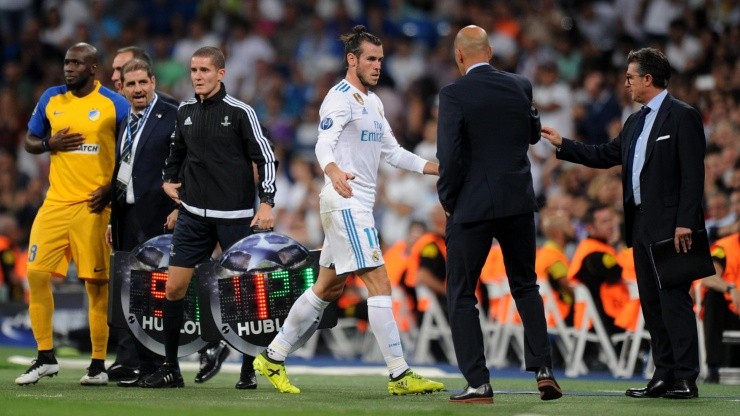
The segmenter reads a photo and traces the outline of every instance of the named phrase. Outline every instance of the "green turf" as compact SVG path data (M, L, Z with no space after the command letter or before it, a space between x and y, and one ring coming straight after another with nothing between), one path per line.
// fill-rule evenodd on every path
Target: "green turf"
M551 402L542 402L536 393L533 378L499 379L492 372L492 385L497 392L494 405L448 404L449 392L417 396L395 397L387 395L385 378L381 376L339 376L293 375L291 380L303 390L299 395L280 394L262 377L258 376L259 388L254 391L239 391L233 388L236 374L221 374L205 384L197 385L192 382L195 373L185 372L186 388L159 390L116 387L112 384L104 387L83 387L78 384L83 371L76 369L62 369L56 378L44 378L35 386L15 386L14 379L26 368L7 362L9 355L32 355L33 351L5 348L0 348L0 416L82 416L86 415L115 416L162 416L291 415L390 415L399 416L422 415L607 415L704 416L737 415L740 411L740 386L700 385L700 399L681 401L663 399L632 399L624 396L623 391L636 382L563 379L559 380L566 393L562 399ZM451 389L460 389L465 382L460 378L441 379Z

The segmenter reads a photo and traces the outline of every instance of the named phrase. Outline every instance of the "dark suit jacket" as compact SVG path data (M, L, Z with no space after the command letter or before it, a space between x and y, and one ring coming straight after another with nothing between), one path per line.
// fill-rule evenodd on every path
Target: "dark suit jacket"
M440 165L440 175L437 186L441 204L450 215L452 223L467 223L533 212L537 210L527 152L530 144L530 109L532 102L532 84L522 76L497 70L487 64L473 69L466 75L441 90L440 95L437 154Z
M169 154L170 139L175 127L176 121L177 108L163 101L158 99L151 111L142 131L135 151L132 175L135 201L134 208L142 231L148 239L163 233L163 225L167 216L174 208L175 204L164 192L162 188L162 172L166 158ZM113 198L111 215L114 249L120 249L117 238L127 225L121 224L120 215L120 206L115 197L115 185L120 163L121 144L126 134L126 124L129 118L125 118L120 127L116 148L116 162L112 182Z
M640 177L641 208L650 227L647 231L653 242L674 237L676 227L684 227L696 230L704 227L702 204L704 180L704 159L706 143L699 113L687 104L674 98L669 93L663 101L648 138L645 161ZM629 146L639 115L639 111L629 117L619 135L608 143L592 147L565 138L557 154L558 158L597 168L607 168L621 164L628 158ZM632 204L625 203L626 243L631 247L634 243L632 237L634 208ZM626 199L627 192L626 177L631 173L622 169L623 193Z

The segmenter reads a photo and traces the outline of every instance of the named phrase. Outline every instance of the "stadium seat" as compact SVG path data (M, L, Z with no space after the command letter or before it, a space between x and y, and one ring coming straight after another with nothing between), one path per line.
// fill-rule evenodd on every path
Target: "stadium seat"
M437 299L436 295L426 286L417 282L416 289L418 304L426 304L421 324L420 324L413 354L413 361L416 363L433 363L436 361L434 357L431 353L431 343L437 341L449 363L453 364L457 363L448 319Z

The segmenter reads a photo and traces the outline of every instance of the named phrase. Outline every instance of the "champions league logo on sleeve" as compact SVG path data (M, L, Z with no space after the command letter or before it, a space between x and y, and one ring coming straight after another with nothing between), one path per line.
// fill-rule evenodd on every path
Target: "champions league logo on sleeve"
M333 123L333 122L332 118L328 117L327 117L320 121L320 127L322 130L326 130L332 127Z

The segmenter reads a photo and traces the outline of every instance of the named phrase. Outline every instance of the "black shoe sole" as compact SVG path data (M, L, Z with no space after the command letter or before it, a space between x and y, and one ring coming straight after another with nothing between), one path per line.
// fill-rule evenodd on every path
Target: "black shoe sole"
M554 380L542 380L538 382L538 389L540 392L540 398L545 401L558 399L562 397L562 391Z
M494 401L493 397L477 397L479 398L461 399L449 399L450 404L451 403L472 404L478 403L479 404L490 404L494 403Z

